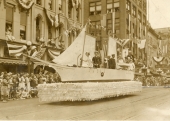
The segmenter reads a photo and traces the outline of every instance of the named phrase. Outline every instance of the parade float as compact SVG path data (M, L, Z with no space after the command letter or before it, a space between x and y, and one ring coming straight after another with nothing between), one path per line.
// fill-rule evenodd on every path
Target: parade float
M119 65L119 69L98 68L88 67L83 67L81 63L80 62L80 58L82 58L82 61L85 55L85 52L89 52L92 57L95 51L95 46L96 38L93 37L87 34L86 35L86 30L84 27L78 36L74 41L63 53L53 60L53 64L39 59L34 57L28 56L31 58L42 63L46 66L47 66L51 67L55 69L56 73L58 73L61 79L59 83L45 84L39 84L38 87L38 93L39 101L42 102L68 101L85 101L103 99L101 98L117 97L123 95L128 95L133 93L140 92L142 89L142 84L139 82L133 81L134 77L134 71L129 70L125 70L124 67L129 67L130 65L122 62L122 63L117 64ZM109 37L109 41L115 41L114 39ZM111 48L116 51L116 48ZM123 69L120 68L123 67Z

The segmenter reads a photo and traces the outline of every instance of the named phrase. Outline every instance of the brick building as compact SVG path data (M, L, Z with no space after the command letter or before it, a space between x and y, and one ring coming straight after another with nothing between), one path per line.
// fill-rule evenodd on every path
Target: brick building
M22 57L22 53L24 53L24 51L28 51L29 55L33 51L32 49L36 47L37 50L41 50L42 47L44 51L41 58L42 60L50 61L60 54L63 51L71 44L79 32L83 21L83 3L81 3L81 0L76 1L74 0L31 0L27 1L23 0L0 0L0 27L1 25L0 34L0 71L22 72L27 72L29 66L27 60ZM70 33L64 34L66 30L69 30Z
M96 49L103 49L103 47L102 47L107 41L110 34L115 38L126 39L131 39L132 41L128 43L126 47L130 50L132 51L133 55L137 58L143 58L144 60L146 52L145 49L140 50L137 46L137 40L146 39L147 39L146 33L147 33L146 21L147 11L147 4L146 0L85 0L84 7L84 23L86 23L87 19L90 18L92 24L95 25L100 26L104 26L106 29L106 31L102 29L90 28L89 31L90 34L97 37L97 40Z

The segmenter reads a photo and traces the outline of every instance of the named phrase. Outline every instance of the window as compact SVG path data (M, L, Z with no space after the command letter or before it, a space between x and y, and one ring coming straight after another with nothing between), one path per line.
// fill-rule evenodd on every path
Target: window
M115 18L115 28L119 27L119 18Z
M52 10L52 0L49 0L48 2L48 6L49 10Z
M143 35L145 36L145 28L143 31Z
M101 36L101 22L99 21L93 21L92 23L91 21L91 26L89 27L90 33L92 36L97 36L98 32Z
M111 13L113 8L113 0L107 0L107 13Z
M114 0L114 8L115 12L118 12L119 10L119 0Z
M140 26L139 29L139 37L142 37L140 35L141 31L140 30Z
M11 33L12 31L13 17L13 7L12 6L8 6L7 4L6 9L6 32L8 28L9 30L10 28Z
M26 29L27 17L26 12L21 12L20 15L20 39L22 40L26 40Z
M51 28L52 27L48 26L48 39L52 39L52 33Z
M120 22L119 18L115 18L115 29L114 34L115 32L115 37L119 37L119 31L120 27L119 24L120 26Z
M138 0L138 5L141 9L142 7L142 0Z
M143 15L143 25L146 25L146 17L147 16Z
M136 18L136 7L133 5L132 13L134 17L135 16Z
M68 0L68 17L71 18L73 17L73 1L72 0ZM63 1L64 0L62 0L62 1Z
M119 30L118 29L116 30L115 31L116 36L118 33L119 35Z
M126 10L130 12L131 12L131 2L128 0L126 2Z
M59 12L62 13L62 0L58 0L59 8Z
M112 31L112 20L110 19L108 20L107 21L107 31L109 35L109 31L110 32L114 33ZM110 34L111 34L112 33L110 33Z
M101 2L97 2L96 5L96 14L101 14Z
M94 35L97 39L96 40L96 50L102 49L101 48L101 36L100 38L101 34L101 22L99 21L93 21L92 20L91 25L89 28L89 32L93 37Z
M13 6L8 6L7 4L6 9L6 25L5 32L6 30L5 35L8 36L12 36L13 27L12 29L13 25ZM8 39L9 39L9 38L8 37Z
M142 16L140 11L138 11L138 17L139 21L142 21Z
M145 13L146 11L146 3L147 2L143 1L143 9Z
M90 3L90 15L94 15L101 14L101 2L94 2Z
M36 19L36 39L38 42L41 36L41 27L42 21L40 16L39 15Z
M95 3L90 3L90 15L95 15Z
M36 0L36 4L41 5L41 0Z

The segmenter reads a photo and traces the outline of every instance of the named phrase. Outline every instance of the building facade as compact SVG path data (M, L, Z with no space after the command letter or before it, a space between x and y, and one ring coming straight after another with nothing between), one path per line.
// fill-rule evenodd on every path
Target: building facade
M108 36L111 36L115 38L126 39L128 39L133 40L125 46L131 50L133 54L136 58L144 58L146 53L147 52L143 49L138 49L137 42L139 40L145 39L147 38L146 34L147 30L146 21L147 12L146 7L147 9L147 4L146 0L85 0L84 7L84 23L86 23L88 19L90 19L93 26L89 29L89 33L97 38L97 42L96 46L96 50L103 49L103 45L107 42L108 38ZM100 29L99 30L100 26L106 28L104 29Z
M82 0L0 0L0 27L1 25L0 34L0 61L1 71L7 71L18 72L22 71L27 72L28 68L28 64L27 60L22 55L26 50L29 55L34 51L35 47L37 51L40 51L41 59L45 60L49 62L57 56L62 52L71 44L78 34L80 32L83 20L83 8L84 8ZM15 68L9 68L13 66ZM43 47L43 52L42 50Z
M160 63L161 64L156 67L158 68L162 68L162 70L166 70L164 72L168 70L169 70L170 66L170 47L169 49L170 43L170 27L165 27L167 28L159 28L155 29L155 30L159 37L159 46L160 56L164 57L164 60Z
M148 35L147 40L147 46L146 44L147 50L147 65L151 68L155 69L155 67L157 64L153 59L153 57L157 57L158 55L158 51L159 47L158 42L159 44L158 35L152 27L148 27L148 30L147 37Z

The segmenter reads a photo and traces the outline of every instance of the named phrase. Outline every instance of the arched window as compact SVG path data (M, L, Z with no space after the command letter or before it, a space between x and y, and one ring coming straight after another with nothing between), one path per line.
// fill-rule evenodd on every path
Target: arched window
M27 17L26 12L21 12L20 15L20 39L22 40L26 40L26 29Z
M42 19L41 15L38 15L36 18L36 40L39 40L42 36Z

